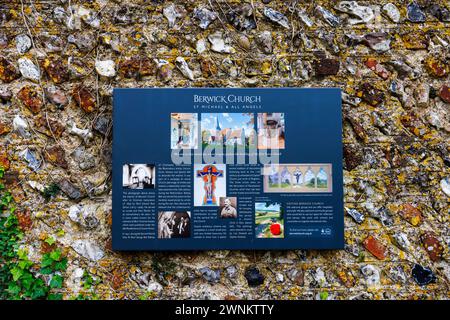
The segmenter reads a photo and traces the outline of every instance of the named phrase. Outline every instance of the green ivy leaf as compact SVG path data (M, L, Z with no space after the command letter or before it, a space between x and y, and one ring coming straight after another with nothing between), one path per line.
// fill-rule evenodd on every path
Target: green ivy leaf
M63 277L59 275L54 275L51 280L49 286L50 284L50 288L61 288L63 283Z
M51 246L52 245L57 242L56 241L53 237L47 237L49 238L45 239L45 242Z
M50 253L50 258L55 261L60 261L61 257L61 251L59 250L55 250L51 252Z
M14 282L15 281L18 281L23 274L24 272L23 270L17 267L15 267L10 270L10 271L13 277Z

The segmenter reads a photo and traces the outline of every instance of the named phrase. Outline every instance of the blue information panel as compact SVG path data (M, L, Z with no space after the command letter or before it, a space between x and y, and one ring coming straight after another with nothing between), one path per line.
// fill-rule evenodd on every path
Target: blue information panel
M313 89L227 89L118 89L114 89L113 162L113 250L200 250L223 249L340 249L344 247L343 226L343 189L341 91L335 88Z

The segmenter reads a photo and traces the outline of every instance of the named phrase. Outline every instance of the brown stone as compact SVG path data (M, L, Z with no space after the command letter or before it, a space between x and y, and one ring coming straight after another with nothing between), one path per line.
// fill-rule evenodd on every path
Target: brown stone
M361 164L362 160L362 155L360 151L355 148L351 146L347 145L344 145L343 152L345 167L346 170L350 171L354 169L359 165Z
M94 111L96 107L96 101L94 96L86 87L82 86L77 86L72 92L72 96L80 108L82 108L84 111L89 113Z
M402 39L405 47L406 49L415 50L427 49L429 45L429 38L425 33L421 31L416 30L413 32L409 32L402 35Z
M19 227L24 231L30 230L33 222L31 218L30 210L28 209L27 209L23 211L17 211L16 214L18 221Z
M400 117L401 122L410 132L419 137L423 136L429 132L429 130L420 119L416 113L412 112L409 113Z
M11 130L10 126L9 126L6 124L2 122L0 122L0 135L6 134L10 132Z
M346 269L338 271L338 276L340 280L344 285L345 287L350 288L354 286L356 281L355 280L354 276L352 274L350 269Z
M47 58L43 61L42 65L47 74L54 83L59 84L69 80L69 71L67 67L62 61L61 59L58 59L54 57L50 57L52 58Z
M446 86L448 85L443 85L440 90L439 93L439 97L444 101L448 103L450 103L450 87Z
M445 77L449 72L449 68L447 64L441 60L437 59L433 57L429 57L425 60L425 64L426 68L430 75L440 78L441 77Z
M384 79L384 80L388 79L390 75L389 71L374 58L368 58L366 61L366 66L370 69L376 74L380 77Z
M119 73L121 77L126 78L132 78L139 79L143 77L148 76L155 74L156 68L155 63L150 59L146 57L135 56L129 59L122 61L119 65Z
M59 88L55 86L51 86L47 88L46 87L45 93L50 102L58 106L63 106L67 104L68 100L66 95L64 91Z
M340 64L339 60L327 58L323 58L315 61L314 65L316 76L324 76L335 75L339 72Z
M20 78L21 74L19 72L14 66L14 65L7 60L3 57L0 56L0 79L4 82L8 83L16 79Z
M361 98L367 103L373 106L377 106L383 102L384 98L384 93L380 90L379 90L374 87L369 83L365 83L360 86L360 87L357 93L357 96Z
M425 232L421 237L421 240L424 247L429 256L430 259L435 262L441 260L443 255L444 249L441 243L440 242L433 233L429 232Z
M7 154L6 151L2 151L1 149L0 154L0 167L2 167L5 171L9 169L10 167L10 162ZM3 150L3 145L2 148Z
M63 148L57 145L54 146L50 147L48 147L44 152L44 158L49 162L53 164L61 167L65 169L69 168L68 167L68 164L65 157L65 152Z
M420 210L414 206L410 204L404 204L401 209L399 213L402 218L407 221L414 226L417 226L421 224L423 220L423 218L422 214Z
M211 59L207 58L203 58L200 62L200 65L203 77L207 78L216 74L218 70L217 66L215 64Z
M44 116L40 115L35 119L35 123L37 127L38 131L39 131L51 137L53 136L57 137L61 137L62 133L64 132L65 128L61 123L54 119Z
M347 117L347 118L351 125L358 138L365 142L369 141L368 140L368 137L365 130L361 124L355 119L350 117Z
M378 259L383 261L386 257L386 248L379 240L374 237L370 235L363 241L363 243L364 247L374 256Z
M39 113L43 105L43 98L38 89L36 86L25 86L18 92L17 96L19 100L21 100L24 105L34 113Z

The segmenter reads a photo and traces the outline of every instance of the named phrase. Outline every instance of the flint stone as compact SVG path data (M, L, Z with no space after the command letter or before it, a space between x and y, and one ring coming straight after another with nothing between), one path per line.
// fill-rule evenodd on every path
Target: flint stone
M295 285L302 286L304 285L304 272L300 269L292 268L294 269L290 269L287 273L287 276Z
M226 44L222 34L220 31L218 31L208 36L208 40L210 41L211 45L211 50L212 50L219 53L231 53L235 52L234 48Z
M52 85L47 88L46 88L45 92L46 96L49 100L52 103L59 107L66 105L68 102L67 96L65 95L64 91L57 87Z
M375 266L371 265L366 265L361 268L361 272L365 278L366 282L368 286L374 286L379 284L380 282L380 272Z
M442 22L450 22L450 10L449 10L445 7L441 6L437 4L432 4L428 9L429 13Z
M19 157L23 158L28 164L28 165L32 170L36 172L39 170L41 163L42 162L38 161L33 152L31 152L27 147L26 149L19 153Z
M265 7L263 11L263 14L273 22L278 24L287 29L289 29L290 28L289 21L287 17L281 13L271 8Z
M426 21L426 17L425 13L421 10L420 6L414 1L407 6L407 18L412 22L418 23L422 23Z
M66 194L70 199L77 200L81 198L83 196L81 191L68 180L67 179L63 179L58 182L58 184L59 188L63 191L62 192Z
M21 35L16 36L15 41L16 39L16 48L19 53L22 54L26 53L31 47L32 46L32 42L29 36L24 34L19 34Z
M357 210L353 208L346 208L346 212L358 223L362 223L364 220L364 214L362 214Z
M38 68L30 59L26 58L20 58L18 61L19 70L23 77L37 82L40 78L40 72Z
M14 131L18 132L22 137L27 138L31 137L31 135L28 130L28 125L26 121L18 115L16 115L13 120L13 127Z
M107 134L109 125L110 122L108 118L104 116L99 116L96 120L94 124L94 129L101 134L105 136Z
M116 74L115 66L115 62L111 60L106 60L102 61L100 60L96 60L95 63L95 68L98 74L105 77L114 77Z
M251 5L248 3L231 10L227 14L227 19L237 30L241 31L255 29L256 27L256 23L254 19L253 9Z
M87 170L91 168L95 167L96 163L95 157L90 153L86 151L85 147L84 146L80 146L73 151L73 155L79 166L81 170Z
M97 261L103 258L104 254L103 250L100 247L93 243L88 240L76 240L72 245L72 247L77 253L86 258L93 261Z
M93 229L98 226L99 222L95 215L95 213L97 206L87 205L88 206L78 205L74 205L69 208L69 218L76 223L80 224L87 229Z
M10 101L12 97L12 93L10 89L7 85L0 85L0 101L6 103L4 102Z
M163 13L169 23L169 27L171 28L175 25L176 21L177 18L181 18L183 15L183 10L174 4L171 4L163 9Z
M83 33L77 32L77 33L69 35L68 38L68 42L74 44L81 52L85 53L89 52L95 47L96 43L95 39L93 34L89 33Z
M184 59L183 57L177 57L175 63L178 69L179 69L183 76L187 78L192 81L194 80L194 75L192 71L189 67L187 63Z
M232 265L233 266L228 266L226 269L227 274L229 278L235 278L237 274L237 270L236 266Z
M259 269L255 267L250 267L252 268L248 268L245 272L244 275L250 287L255 287L263 284L265 279L265 277L260 273Z
M450 197L450 177L445 177L440 181L440 185L443 192L449 197Z
M396 6L392 3L387 3L382 7L383 11L393 22L397 23L399 22L401 17L400 12Z
M270 31L264 31L256 36L256 39L261 48L264 53L269 54L273 52L272 41L272 35Z
M333 27L337 27L340 23L340 19L329 11L321 6L317 6L316 9L316 10L329 25Z
M348 20L350 24L367 23L372 20L375 16L373 10L369 7L365 6L361 6L355 1L341 1L335 8L340 11L357 17L359 19L350 19Z
M200 20L199 27L203 29L207 29L210 24L215 20L217 19L217 15L215 12L211 11L206 8L196 8L193 13L193 16L199 20Z
M415 264L412 270L412 276L415 281L418 285L423 286L436 282L436 277L431 269L422 266L418 264Z
M213 270L207 267L202 267L204 268L199 269L200 273L202 274L203 278L209 282L213 282L216 283L220 281L220 271L218 270Z

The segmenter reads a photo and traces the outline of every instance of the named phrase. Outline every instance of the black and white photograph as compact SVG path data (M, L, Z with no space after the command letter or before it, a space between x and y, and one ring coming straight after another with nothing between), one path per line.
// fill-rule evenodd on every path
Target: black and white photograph
M237 198L235 197L219 197L219 207L218 211L219 217L224 219L233 218L237 218Z
M184 238L190 238L190 223L191 215L189 211L161 211L158 215L158 239Z
M155 180L156 176L155 171L155 165L151 164L123 164L123 189L155 189Z

